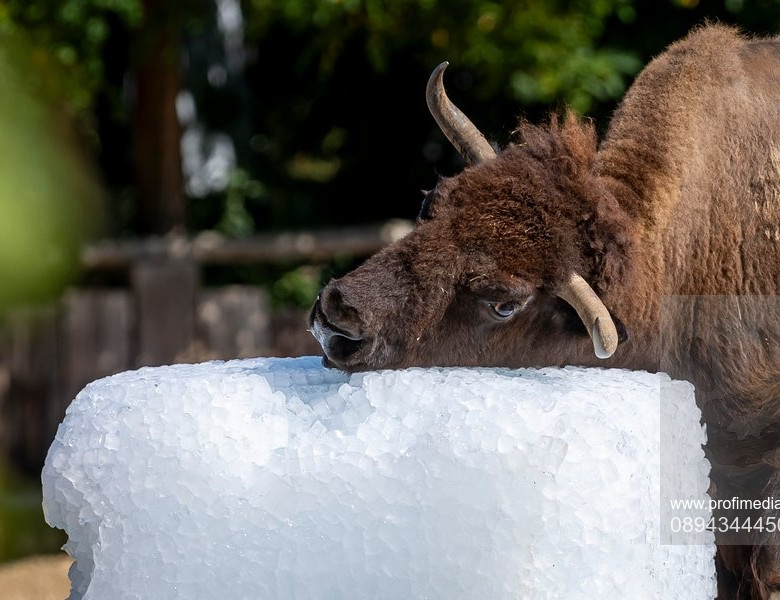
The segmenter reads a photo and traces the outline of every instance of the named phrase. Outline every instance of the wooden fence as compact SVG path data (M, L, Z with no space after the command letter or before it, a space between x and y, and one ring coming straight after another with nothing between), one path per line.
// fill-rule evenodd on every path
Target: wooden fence
M0 453L29 472L39 470L67 405L84 385L100 377L143 366L256 356L290 356L319 353L318 345L306 330L306 311L292 310L274 314L270 309L267 290L243 284L204 289L199 282L201 265L291 261L315 263L341 256L366 256L407 233L412 226L409 222L395 221L381 225L261 236L245 240L225 240L212 235L103 242L84 249L83 265L88 272L121 272L126 285L115 288L85 287L68 290L58 302L45 306L29 306L16 309L0 333Z

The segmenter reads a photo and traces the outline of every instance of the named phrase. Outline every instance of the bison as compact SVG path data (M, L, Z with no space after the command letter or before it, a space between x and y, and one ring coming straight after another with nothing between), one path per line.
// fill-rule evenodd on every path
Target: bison
M705 25L674 44L645 67L625 95L600 145L593 124L568 112L541 125L520 122L514 142L498 152L449 100L443 88L444 63L431 74L427 102L438 124L469 165L457 176L440 178L433 191L426 192L414 231L322 289L310 314L310 329L323 347L325 365L349 371L420 366L528 366L575 365L661 370L694 383L708 434L706 452L713 466L711 494L716 498L780 498L780 303L776 295L780 292L780 39L750 39L724 25ZM719 598L765 598L780 587L780 532L716 531ZM780 513L773 504L749 515L771 521Z

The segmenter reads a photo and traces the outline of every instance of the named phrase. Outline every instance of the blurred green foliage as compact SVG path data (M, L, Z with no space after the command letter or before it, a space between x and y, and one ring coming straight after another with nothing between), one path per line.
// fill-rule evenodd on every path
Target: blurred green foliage
M247 91L227 87L209 93L226 98L245 98L244 119L232 121L222 113L213 126L235 131L240 167L265 186L262 202L248 202L246 207L258 227L294 227L310 223L357 222L393 216L413 217L418 199L414 190L431 187L437 173L451 174L463 165L435 127L424 104L424 86L431 69L444 59L451 62L445 80L452 97L491 139L506 143L519 115L540 120L551 109L565 105L595 117L601 129L635 74L655 53L708 19L741 24L754 33L773 32L780 26L780 0L663 0L393 0L244 0L247 44L256 58L246 67ZM209 227L207 221L193 225ZM243 130L251 133L242 141Z
M309 308L323 285L321 268L308 265L304 265L288 271L279 277L271 286L271 295L272 301L277 308L286 307Z
M249 236L254 232L255 224L246 206L247 202L261 198L265 188L259 181L251 179L244 169L237 168L231 173L225 196L224 210L215 228L219 232L229 237L238 238Z
M13 0L0 2L0 32L7 34L22 31L28 39L39 67L47 71L53 71L52 63L59 67L58 94L75 113L83 114L93 108L94 95L104 85L106 74L104 48L111 31L111 21L117 19L130 26L137 26L141 23L142 9L141 0Z
M99 222L100 192L93 173L69 127L69 120L55 100L54 91L62 85L60 70L28 46L23 38L13 34L0 34L0 114L0 264L0 309L14 303L45 300L56 296L76 271L81 243ZM42 75L40 79L26 76L30 71Z
M433 64L444 52L460 68L473 69L484 77L480 87L480 97L491 97L508 82L512 97L522 103L546 103L562 99L581 112L589 110L595 101L618 98L625 87L625 81L639 69L640 61L632 49L601 47L599 42L610 19L630 24L637 18L633 0L590 0L529 2L525 0L488 1L482 0L333 0L329 1L309 0L248 0L252 37L261 38L281 22L295 31L314 33L300 56L316 59L323 74L329 76L344 52L355 50L344 42L357 34L363 37L363 49L374 71L383 72L397 56L411 46L418 60Z
M42 492L39 480L31 480L15 473L0 459L0 563L33 554L57 552L67 539L63 531L50 528L44 520L42 510Z

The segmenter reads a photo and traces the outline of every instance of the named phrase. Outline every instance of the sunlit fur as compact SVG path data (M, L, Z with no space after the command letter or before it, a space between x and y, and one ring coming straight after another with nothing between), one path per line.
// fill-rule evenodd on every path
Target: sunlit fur
M598 151L594 126L569 114L539 126L521 122L514 142L495 159L467 168L455 177L441 179L429 199L426 217L410 235L369 259L363 266L324 287L311 318L363 341L326 343L327 363L348 370L437 365L486 365L527 366L572 364L666 371L693 382L709 433L708 455L713 462L713 494L721 498L780 496L776 467L780 462L780 299L772 297L780 292L780 40L747 40L725 26L706 26L676 43L644 69L624 98ZM728 536L719 536L719 583L722 598L766 597L771 586L780 582L779 546L751 547L727 546ZM629 335L611 359L599 360L576 313L553 293L573 270L583 276ZM487 301L512 302L526 306L506 323L490 317Z

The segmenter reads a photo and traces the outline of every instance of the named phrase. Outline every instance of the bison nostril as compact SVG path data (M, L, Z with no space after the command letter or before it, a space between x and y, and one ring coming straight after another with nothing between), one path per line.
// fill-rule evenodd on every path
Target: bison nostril
M310 323L312 332L318 340L322 346L324 341L319 338L322 336L328 338L335 335L354 341L359 341L363 337L355 324L343 322L343 319L333 318L330 314L326 313L320 298L318 296L310 315ZM338 317L338 312L331 309L331 312L336 312Z
M334 334L329 339L327 345L324 349L329 359L335 363L345 366L353 362L349 359L353 359L362 349L366 347L366 341L360 338L349 338L338 334Z
M318 319L335 333L352 340L358 340L364 337L364 320L359 312L350 302L339 285L340 280L336 280L323 288L317 298L312 314L312 319Z
M310 317L310 330L321 346L326 357L326 365L349 369L362 362L366 353L370 353L371 343L362 333L359 324L343 314L337 305L323 303L323 294L316 301L312 309Z
M332 313L342 311L346 305L341 291L338 286L338 281L327 284L319 293L317 300L324 312Z

